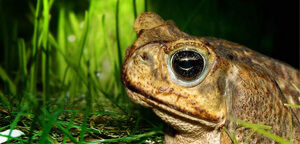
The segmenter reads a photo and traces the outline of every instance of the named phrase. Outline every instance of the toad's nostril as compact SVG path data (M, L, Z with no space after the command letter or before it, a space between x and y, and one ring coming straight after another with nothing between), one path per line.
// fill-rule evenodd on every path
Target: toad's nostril
M140 55L138 56L144 61L150 60L149 59L149 58L148 54L144 52L145 53L143 53Z

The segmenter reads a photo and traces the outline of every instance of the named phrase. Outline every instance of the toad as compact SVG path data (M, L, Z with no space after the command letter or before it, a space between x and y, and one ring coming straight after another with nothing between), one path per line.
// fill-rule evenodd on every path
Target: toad
M165 128L165 140L167 144L233 143L229 135L234 134L238 142L245 142L246 138L248 143L276 143L273 139L268 138L256 133L253 134L251 129L240 126L233 118L241 120L249 123L261 124L271 126L270 132L295 143L300 143L300 109L289 107L285 104L300 104L300 96L299 92L300 84L300 75L299 70L295 69L289 65L256 52L244 46L218 38L208 37L197 37L191 36L179 30L172 21L165 21L159 16L152 12L147 12L139 15L134 24L134 28L139 37L126 51L124 64L122 70L122 80L129 96L134 102L143 106L151 108L166 124L169 128ZM224 127L228 130L226 133Z

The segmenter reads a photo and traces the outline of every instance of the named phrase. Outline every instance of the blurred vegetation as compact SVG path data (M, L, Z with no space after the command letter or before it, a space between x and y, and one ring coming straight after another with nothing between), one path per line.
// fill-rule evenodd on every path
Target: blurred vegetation
M120 71L123 60L125 49L135 41L136 35L133 29L133 23L137 14L146 11L155 11L167 20L172 19L184 31L192 35L201 36L211 36L223 38L242 44L266 54L285 60L287 51L290 57L300 57L293 48L298 48L293 31L286 31L291 33L281 32L281 24L285 24L287 17L283 22L279 19L284 11L277 12L278 1L275 7L269 8L267 2L253 1L236 1L232 0L226 1L210 0L191 1L167 0L163 1L155 0L66 0L62 1L48 0L0 0L0 122L0 131L9 128L17 128L23 130L26 136L18 141L25 142L37 142L41 143L70 142L74 143L87 141L100 140L96 142L134 141L140 144L150 138L155 142L162 142L162 127L158 119L150 111L133 104L128 98L120 79ZM294 66L299 68L299 61L286 60ZM288 30L292 29L297 22L287 24L291 25ZM285 51L281 52L283 44Z
M128 99L120 79L120 72L126 47L132 44L136 37L133 27L133 23L137 13L143 12L146 4L143 0L128 2L124 0L89 0L65 1L43 0L12 1L0 0L1 34L0 83L0 131L8 128L12 129L16 128L22 130L25 134L24 139L16 139L22 142L47 143L67 142L80 143L87 141L102 142L131 141L142 142L155 135L160 134L160 137L152 137L153 141L161 141L162 125L147 120L147 116L139 117L150 112L139 113L139 106L135 105ZM15 139L11 138L9 142Z

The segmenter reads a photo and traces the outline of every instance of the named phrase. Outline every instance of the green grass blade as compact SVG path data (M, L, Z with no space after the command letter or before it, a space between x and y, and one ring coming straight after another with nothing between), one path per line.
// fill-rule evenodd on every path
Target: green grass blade
M0 101L1 99L0 103L1 103L5 106L10 107L9 101L8 101L7 97L5 97L3 93L0 91Z
M43 0L43 36L44 34L43 39L43 48L46 48L47 46L48 40L49 24L50 20L50 16L49 11L50 13L49 4L48 0Z
M272 127L267 125L259 124L249 123L239 119L233 118L229 118L232 120L238 123L239 124L243 125L244 126L251 127L255 130L256 129L263 129L268 130L272 129Z
M285 103L284 105L289 107L300 108L300 105L293 104L289 104Z
M70 12L69 15L69 20L72 30L76 36L77 37L79 37L80 30L79 32L80 25L76 16L74 12Z
M19 58L19 68L21 72L21 85L19 87L18 97L19 101L17 102L21 103L21 105L28 102L24 97L26 97L27 99L28 93L28 88L27 83L28 85L27 78L27 63L26 58L25 43L24 39L19 39L18 42L18 50Z
M76 112L75 114L74 112L71 116L70 120L67 126L66 130L69 130L73 121L75 117ZM67 137L67 135L64 135L64 138L62 143L66 143ZM60 124L62 123L56 122Z
M243 143L248 143L248 142L253 134L257 131L253 130L250 134L251 135L248 135Z
M256 124L250 123L234 118L229 118L232 120L236 122L240 125L246 128L249 128L256 131L258 133L279 143L290 144L292 144L292 142L290 142L290 141L286 139L276 135L270 132L269 132L265 130L269 130L273 127L269 126L268 126L260 124Z
M61 91L58 93L58 96L60 96L60 98L66 100L67 99L66 95L63 94L64 88L65 90L65 85L67 77L67 75L69 71L70 66L68 65L65 70L64 74L63 75L62 82L60 88ZM62 102L61 106L62 104L62 107L65 103Z
M49 3L49 8L50 10L54 2L54 0L50 0Z
M0 78L5 82L7 82L10 92L14 95L16 95L16 86L15 85L9 77L3 68L0 66Z
M37 0L36 9L34 17L34 28L32 42L32 51L31 56L33 60L33 62L30 69L30 91L31 95L36 95L36 88L37 78L37 74L38 52L38 35L39 21L40 5L40 0ZM32 96L31 99L33 99Z
M236 139L235 135L233 135L224 127L221 129L224 130L230 138L234 144L238 144L237 140Z
M57 142L56 143L54 142L53 141L50 137L47 137L47 142L52 144L56 144Z
M112 47L109 43L108 29L106 23L106 18L104 13L102 16L101 22L102 20L102 28L103 42L103 46L108 49L106 49L108 52L110 62L113 64L117 63L118 61L114 54L112 53L114 53ZM111 91L111 90L116 83L116 78L118 77L113 77L110 79L112 79L107 86L106 91ZM115 67L111 67L111 68L113 72L115 71ZM96 82L100 82L96 80L95 80L96 83L100 85L100 84ZM104 51L103 49L102 51Z
M293 143L283 138L272 133L261 129L257 129L257 133L258 133L275 141L279 143L286 144L293 144ZM251 128L250 126L249 128Z
M52 34L50 34L49 37L49 43L52 45L55 50L59 52L63 57L65 61L66 61L79 77L86 86L87 84L87 80L85 78L84 69L83 71L82 67L78 67L78 63L74 61L71 57L63 52L56 41L55 40Z
M144 4L144 8L145 12L148 12L148 0L145 0Z
M56 126L60 129L69 137L71 141L75 143L79 143L72 135L71 133L58 123L56 123Z
M24 39L20 39L18 40L19 56L19 62L21 69L22 77L23 77L25 78L27 74L27 70L26 65L27 63L26 58L25 43Z
M23 109L19 112L18 113L14 120L13 121L10 125L10 130L11 130L9 134L9 136L10 136L13 129L15 129L15 127L16 127L18 122L20 121L22 114L23 116L23 111L27 108L23 107ZM10 143L11 138L8 138L7 143Z
M122 56L122 52L120 42L119 26L119 2L120 4L119 0L117 0L116 5L116 19L115 17L116 25L116 40L117 44L118 58L118 67L121 67L123 62Z
M89 18L90 20L89 16L90 17L88 12L85 13L84 27L83 34L80 40L79 44L80 52L78 62L78 67L80 67L81 60L82 58L83 52L87 39L87 35L89 28L89 20L90 22Z
M105 139L94 141L90 141L86 143L99 143L114 142L127 141L131 141L136 140L141 138L146 137L152 136L157 134L161 134L164 132L160 131L151 131L149 132L137 135L135 135L127 137L112 139Z
M76 128L82 130L82 126L79 126L71 123L71 120L69 123L62 121L57 121L57 123L61 125L65 125L70 128L71 127ZM102 132L97 129L91 128L86 128L86 131L94 133L99 134Z
M39 143L46 143L48 138L48 136L53 126L56 122L58 117L61 115L62 111L58 110L54 111L52 114L48 112L46 108L44 107L43 107L41 108L43 113L41 113L45 116L43 117L47 117L50 119L47 121L42 121L43 132L39 140Z
M119 27L119 11L120 7L119 5L120 1L118 0L116 2L116 19L115 17L116 25L116 39L117 45L118 61L117 66L115 66L115 76L117 79L117 87L119 88L120 94L116 99L118 101L120 100L120 96L123 96L124 91L125 91L121 82L121 69L123 61L122 56L121 46L120 42Z
M32 143L33 138L35 129L38 124L39 120L39 117L41 113L41 110L39 104L35 105L34 104L34 108L32 108L34 112L31 116L33 117L33 120L32 120L30 125L28 137L29 137L28 139L28 143ZM40 136L42 134L41 132ZM40 100L39 102L41 102Z
M32 140L33 139L41 135L42 133L43 132L39 132L35 134L32 136Z
M11 140L17 140L24 143L27 143L29 141L15 137L12 137L8 135L4 135L0 134L0 136L5 137L7 137L9 141L5 142L8 144Z
M10 125L5 126L1 127L0 126L0 131L3 131L10 127Z
M138 18L137 17L137 13L136 0L133 0L133 7L134 15L134 19Z
M58 33L57 36L58 40L57 40L59 45L63 52L64 51L65 53L66 49L67 42L66 39L66 29L65 31L66 23L65 8L63 7L62 6L59 10L58 30L57 33ZM62 80L64 75L63 75L67 66L62 56L56 51L57 57L56 61L60 62L57 67L57 74Z
M86 97L86 110L84 114L84 117L82 125L82 129L80 133L80 142L81 144L84 140L84 137L86 130L88 119L89 114L92 107L92 101L91 103L92 98L91 91L91 84L90 73L90 69L89 62L87 63L88 75L87 77L88 81L88 86L87 84L88 91Z
M113 64L114 63L118 61L116 60L115 59L115 58L113 54L112 48L109 44L109 38L107 32L106 20L105 15L102 15L102 20L101 18L102 22L102 33L104 41L104 47L107 47L108 55L109 53L109 58Z
M87 125L89 113L89 109L85 112L84 116L81 128L80 137L80 143L83 143L85 135Z
M43 38L42 43L44 52L42 55L42 73L43 91L43 104L46 106L50 99L49 86L50 86L49 75L50 70L49 59L50 48L48 42L49 25L50 21L50 16L49 1L47 0L43 0Z

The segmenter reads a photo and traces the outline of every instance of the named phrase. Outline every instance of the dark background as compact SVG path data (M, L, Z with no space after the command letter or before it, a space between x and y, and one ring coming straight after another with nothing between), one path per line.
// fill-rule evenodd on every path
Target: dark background
M226 39L246 46L259 52L287 63L299 69L299 0L283 1L271 1L249 0L162 0L147 0L147 6L149 11L153 11L159 14L166 20L174 20L181 30L192 35L199 36L211 36ZM16 42L19 37L24 38L26 42L32 37L33 29L33 25L30 21L30 12L29 3L35 4L35 0L15 0L5 1L1 0L0 5L0 65L9 70L13 69L14 64L4 63L5 59L11 57L15 57L18 55L7 55L2 47L9 47L12 51L16 51ZM69 2L69 7L79 13L87 9L89 1L73 0L75 1L62 1ZM52 13L51 24L53 31L55 31L56 21L56 14ZM60 2L53 7L53 13L58 6Z
M285 1L245 0L163 0L149 0L149 7L166 19L174 20L180 29L184 30L186 33L197 36L212 36L221 38L244 45L259 52L287 63L299 69L299 0Z

